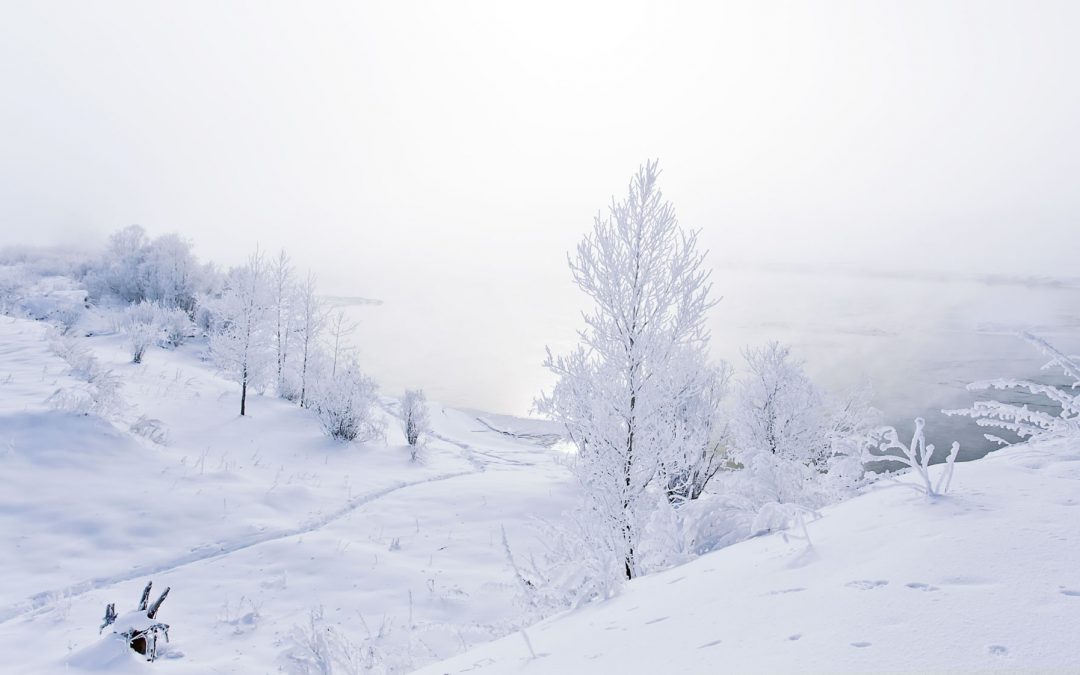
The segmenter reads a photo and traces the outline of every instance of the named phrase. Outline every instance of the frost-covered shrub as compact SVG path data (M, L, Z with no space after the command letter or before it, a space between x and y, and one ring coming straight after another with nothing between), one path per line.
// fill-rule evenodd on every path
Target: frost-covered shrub
M1003 390L1023 393L1043 398L1048 411L1032 409L1027 404L1017 405L990 400L976 402L971 408L943 411L948 415L961 415L973 418L979 426L1000 429L1011 432L1023 440L1047 440L1057 438L1080 438L1080 358L1063 354L1043 339L1029 333L1023 333L1022 337L1051 360L1042 369L1059 368L1073 383L1067 389L1028 380L1000 379L972 383L967 388L974 391ZM1009 442L999 436L986 434L988 440L1004 445Z
M407 390L400 401L401 415L407 443L414 447L421 443L422 437L430 431L430 422L425 394L422 390Z
M146 350L157 342L162 333L160 308L149 302L143 301L125 308L120 325L121 330L127 338L127 342L132 358L132 362L137 364L141 363Z
M213 299L208 296L201 296L197 302L197 306L194 313L194 320L195 326L198 332L203 335L210 335L216 330L217 320Z
M366 633L360 640L351 639L340 627L330 624L321 607L311 610L306 624L295 626L288 637L288 647L281 657L283 671L292 675L359 675L369 673L398 673L409 672L415 668L414 654L418 651L410 632L397 640L392 619L384 617L378 627L373 631L361 614L359 623Z
M185 310L178 308L161 310L160 317L160 323L162 328L161 345L168 348L175 348L180 346L189 339L195 336L196 327Z
M84 308L80 305L68 305L57 309L51 314L51 318L57 325L60 330L62 335L67 335L71 333L81 320L84 313Z
M144 416L140 416L129 428L131 432L139 436L146 438L156 444L165 446L168 442L168 429L162 421L154 418L148 418Z
M355 361L338 365L336 374L330 375L320 382L317 393L315 407L325 432L334 439L349 441L367 441L381 436L383 432L382 420L375 416L375 407L377 400L377 385L372 379L362 374Z
M934 444L926 445L924 432L925 422L921 417L915 419L915 428L911 442L905 444L900 441L896 429L892 427L883 427L875 433L875 440L868 448L867 461L878 461L882 460L898 462L912 469L921 479L921 488L929 497L946 494L950 487L956 458L959 451L959 443L954 441L950 451L945 459L946 467L936 483L932 482L929 475L929 468L935 452ZM900 454L889 454L896 450Z
M862 478L862 449L875 421L876 412L865 404L866 394L857 390L844 400L836 400L815 384L804 372L801 362L793 357L789 348L776 342L745 352L746 370L737 385L731 411L733 456L752 480L747 484L749 496L758 508L767 502L791 503L810 508L817 508L838 500Z
M25 285L25 277L20 268L13 265L0 266L0 313L7 314L16 304L20 295L20 289Z
M107 416L117 413L121 406L120 392L121 382L111 371L104 368L88 349L78 343L74 338L64 337L50 341L50 349L69 365L69 374L83 382L80 386L59 388L50 398L49 402L54 408L81 414L95 414Z
M83 277L93 297L98 298L111 296L128 303L151 301L168 308L179 308L190 313L194 310L198 293L203 290L213 277L213 270L199 264L191 253L191 243L174 234L167 234L151 240L140 226L130 226L111 235L105 251L98 260L88 265Z

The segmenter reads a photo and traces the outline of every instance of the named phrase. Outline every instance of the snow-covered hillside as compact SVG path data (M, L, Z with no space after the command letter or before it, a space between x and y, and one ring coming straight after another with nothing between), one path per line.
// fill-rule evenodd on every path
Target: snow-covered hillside
M109 332L75 341L120 379L119 402L108 418L65 412L48 402L75 400L87 386L51 348L52 331L43 323L0 316L0 602L0 672L68 672L82 668L122 672L224 673L305 672L320 648L349 650L358 665L405 671L507 633L517 623L516 588L501 541L503 526L522 553L536 544L534 516L556 517L576 489L537 423L531 422L516 435L512 419L480 422L475 415L431 405L434 437L414 463L389 400L384 400L387 442L344 444L325 437L313 413L275 397L252 397L247 418L236 416L237 385L220 378L205 360L206 341L193 341L175 350L152 349L141 365L133 365L121 337ZM97 633L107 603L115 602L120 613L135 608L143 586L152 579L156 589L173 588L158 618L171 625L171 642L152 666ZM163 446L129 430L149 421L169 438Z
M782 533L756 538L704 556L686 565L631 582L620 597L560 616L420 671L424 673L547 673L868 672L1078 672L1080 665L1076 628L1080 623L1080 444L1051 442L1007 448L978 461L958 466L952 493L932 500L903 484L880 482L867 494L823 510L820 519L807 525L809 540Z

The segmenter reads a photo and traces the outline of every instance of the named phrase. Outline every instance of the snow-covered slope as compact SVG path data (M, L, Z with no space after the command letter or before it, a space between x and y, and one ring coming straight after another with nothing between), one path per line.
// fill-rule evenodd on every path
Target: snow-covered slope
M822 518L808 525L810 542L779 534L756 538L716 552L681 567L635 581L617 598L560 616L420 671L424 673L587 673L866 672L1080 671L1077 629L1080 625L1080 444L1059 443L1013 447L957 467L953 493L932 501L905 486L885 483L867 494L823 511Z
M56 391L84 386L52 350L44 324L0 316L0 626L0 673L70 672L81 668L128 672L225 673L304 672L305 640L332 630L338 647L350 647L364 664L399 671L444 657L505 633L516 619L515 587L500 540L502 526L523 552L536 543L533 516L559 514L575 490L554 449L490 429L472 414L431 406L436 435L416 463L411 460L397 421L390 418L386 443L342 444L326 439L312 413L270 396L249 399L249 417L239 418L237 386L218 377L204 359L205 343L195 342L173 351L154 349L142 365L132 365L119 335L77 339L121 379L120 404L106 419L56 410L45 402ZM115 602L120 613L134 609L144 584L152 578L156 589L173 588L158 618L171 625L171 644L152 667L97 634L107 602ZM160 420L170 439L162 446L127 430L145 417Z

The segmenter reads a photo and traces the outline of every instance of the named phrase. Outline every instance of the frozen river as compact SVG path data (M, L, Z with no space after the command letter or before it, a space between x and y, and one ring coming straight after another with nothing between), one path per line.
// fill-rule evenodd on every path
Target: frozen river
M962 442L962 457L980 456L989 446L970 420L942 417L940 408L963 406L973 398L964 388L969 381L996 377L1035 375L1045 359L1015 335L1020 330L1032 330L1068 352L1080 352L1080 280L947 275L905 275L841 268L811 269L727 266L714 271L714 295L724 297L711 314L712 354L740 366L742 349L773 339L788 343L806 360L808 371L820 382L837 391L868 379L874 391L874 404L903 432L916 414L928 418L928 439L943 448L955 437ZM415 385L425 388L431 398L453 405L519 415L527 414L535 394L552 383L542 366L545 346L564 352L574 344L582 299L570 286L541 292L509 274L477 286L463 288L453 280L381 298L381 303L345 305L359 324L357 336L362 364L391 394Z

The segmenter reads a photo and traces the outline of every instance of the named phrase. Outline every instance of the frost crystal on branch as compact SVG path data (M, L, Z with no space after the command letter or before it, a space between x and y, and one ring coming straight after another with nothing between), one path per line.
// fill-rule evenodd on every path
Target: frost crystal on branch
M958 415L972 417L979 426L1001 429L1011 432L1023 440L1048 440L1056 438L1080 438L1080 359L1062 353L1045 340L1025 331L1021 336L1051 360L1042 369L1059 368L1073 382L1068 389L1061 388L1028 380L1006 379L989 380L970 384L967 389L975 391L1002 390L1020 392L1042 397L1049 403L1045 406L1051 412L1029 408L1028 404L1018 405L989 400L979 401L969 408L943 411L948 415ZM987 439L1004 445L1009 443L998 436L987 434Z
M922 488L929 497L946 494L950 487L956 458L959 451L959 443L954 441L945 462L946 467L936 484L931 481L929 474L929 467L935 451L934 445L925 443L924 427L926 422L921 417L915 419L915 429L911 442L907 444L902 443L899 439L896 429L892 427L884 427L877 432L878 440L868 450L867 461L883 460L900 462L913 470L922 480ZM899 455L887 454L894 450L899 451ZM875 448L880 454L872 454Z

